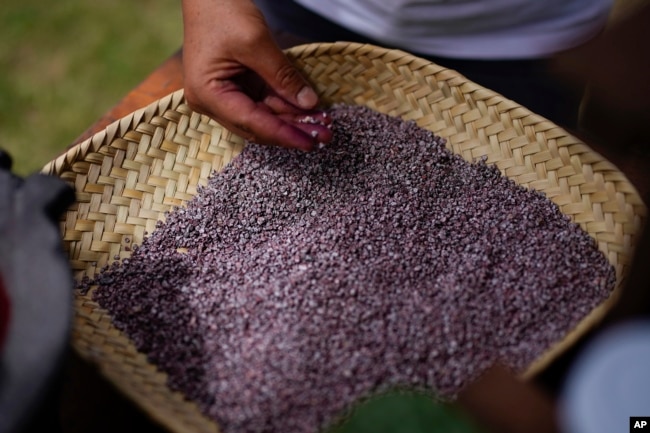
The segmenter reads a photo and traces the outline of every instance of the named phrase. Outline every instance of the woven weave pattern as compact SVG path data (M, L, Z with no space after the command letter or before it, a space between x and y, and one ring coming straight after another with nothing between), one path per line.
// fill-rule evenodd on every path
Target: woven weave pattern
M448 147L470 161L484 156L518 184L542 191L594 238L616 269L617 285L614 296L595 310L572 332L531 366L524 376L535 374L567 348L610 308L622 286L645 213L645 207L635 189L619 170L580 141L552 123L493 92L468 81L459 74L403 52L358 44L337 43L307 45L290 49L287 54L313 84L326 104L338 103L362 104L379 111L412 120L448 139ZM77 190L77 204L67 212L62 223L64 245L77 276L92 275L117 258L128 258L132 244L139 244L171 207L182 204L196 193L198 185L204 184L212 170L219 170L243 149L243 141L206 117L192 112L185 104L180 90L120 120L50 163L43 171L70 181ZM164 375L156 370L125 336L112 326L110 316L91 300L91 294L77 294L73 345L80 354L98 365L106 376L153 417L171 430L179 432L217 431L217 425L200 415L196 407L166 388Z

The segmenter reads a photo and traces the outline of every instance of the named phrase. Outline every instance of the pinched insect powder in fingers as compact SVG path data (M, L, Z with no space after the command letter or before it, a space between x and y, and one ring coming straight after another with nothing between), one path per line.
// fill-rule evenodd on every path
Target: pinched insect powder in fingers
M443 139L413 123L378 113L364 107L339 105L332 108L333 142L310 153L251 144L222 171L213 175L186 206L174 209L128 258L104 270L92 283L98 285L93 297L111 314L114 322L169 377L169 386L196 402L226 432L315 432L329 424L361 397L395 387L412 387L451 399L470 381L496 362L521 372L612 293L616 274L593 240L542 194L521 187L481 160L471 164L447 150Z

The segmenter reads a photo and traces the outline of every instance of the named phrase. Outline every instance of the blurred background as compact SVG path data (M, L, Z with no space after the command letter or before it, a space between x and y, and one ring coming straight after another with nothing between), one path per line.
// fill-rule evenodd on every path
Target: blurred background
M76 0L60 0L56 2L43 2L39 0L1 0L0 9L0 147L8 151L14 160L13 171L21 176L39 170L48 162L62 152L97 119L182 45L182 20L180 0L154 0L95 2Z

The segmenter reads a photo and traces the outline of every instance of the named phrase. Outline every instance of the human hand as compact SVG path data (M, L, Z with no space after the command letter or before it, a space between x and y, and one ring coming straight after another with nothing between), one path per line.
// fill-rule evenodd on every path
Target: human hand
M184 39L183 56L185 97L190 107L194 110L208 115L230 130L246 139L262 144L276 145L310 151L317 143L328 142L333 134L328 127L330 122L328 117L316 109L319 97L276 45L261 13L251 0L183 0Z

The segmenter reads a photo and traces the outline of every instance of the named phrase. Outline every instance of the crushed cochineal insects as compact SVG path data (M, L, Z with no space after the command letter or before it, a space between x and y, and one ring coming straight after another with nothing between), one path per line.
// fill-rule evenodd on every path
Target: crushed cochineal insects
M616 273L590 237L539 192L524 189L481 160L471 164L446 149L444 140L415 124L359 106L338 105L331 108L334 140L310 153L251 144L222 171L213 175L186 206L173 209L140 246L133 246L132 256L107 268L83 286L97 286L92 295L151 362L167 373L169 388L183 392L227 433L252 432L316 432L333 421L359 398L396 387L413 387L450 400L468 383L497 361L521 372L611 293Z

